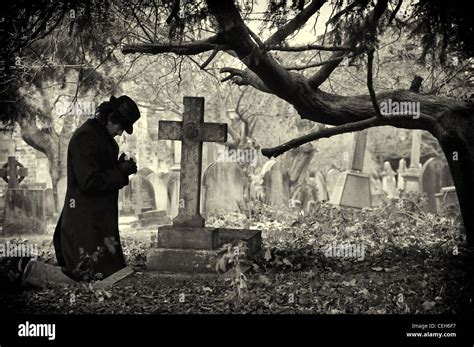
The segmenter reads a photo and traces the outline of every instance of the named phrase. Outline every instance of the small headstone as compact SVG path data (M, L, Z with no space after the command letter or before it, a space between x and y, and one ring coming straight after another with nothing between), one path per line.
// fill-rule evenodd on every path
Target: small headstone
M154 190L155 201L156 209L159 210L170 211L170 203L168 193L168 188L165 181L157 174L153 173L149 175L148 174L147 178L151 184Z
M314 185L306 184L301 184L295 187L295 188L289 204L291 208L301 209L308 212L308 205L310 201L315 201L317 197L317 189Z
M403 190L405 186L405 184L403 176L405 173L407 169L406 165L406 161L403 157L399 162L399 167L397 171L397 190Z
M434 158L429 158L423 165L420 174L420 183L421 191L427 195L428 200L428 204L430 211L435 212L437 209L436 194L440 192L441 188L442 173L443 163L440 159Z
M315 180L317 189L317 197L319 201L325 201L329 200L328 190L327 189L326 185L326 181L322 172L318 171L315 176Z
M268 172L266 172L263 178L264 182L263 184L266 203L270 205L280 207L289 205L290 195L290 188L289 177L287 176L282 168L281 162L277 162L272 166Z
M396 180L395 178L396 174L394 170L392 169L391 164L387 161L385 162L384 163L384 169L382 172L382 187L383 191L387 194L388 198L393 198L397 196Z
M371 200L372 206L375 207L381 205L386 199L385 193L384 192L382 188L382 182L379 178L372 176L370 176L370 182Z
M120 191L121 199L121 214L128 215L132 214L137 215L140 213L156 209L155 198L155 193L152 185L148 179L142 176L137 174L130 179L129 185Z
M326 185L329 197L331 197L333 191L336 184L338 178L341 173L340 171L334 168L331 168L326 175Z
M206 169L203 176L203 196L204 200L203 209L207 216L216 212L224 212L239 211L238 202L243 200L246 181L246 176L239 164L235 162L215 162Z

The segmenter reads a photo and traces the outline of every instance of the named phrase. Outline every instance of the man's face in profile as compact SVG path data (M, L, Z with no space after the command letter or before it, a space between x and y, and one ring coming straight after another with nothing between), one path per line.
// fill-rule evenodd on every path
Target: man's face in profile
M118 123L114 123L109 120L107 125L106 127L110 135L113 137L118 136L116 135L120 136L122 135L124 130L123 131L122 125Z

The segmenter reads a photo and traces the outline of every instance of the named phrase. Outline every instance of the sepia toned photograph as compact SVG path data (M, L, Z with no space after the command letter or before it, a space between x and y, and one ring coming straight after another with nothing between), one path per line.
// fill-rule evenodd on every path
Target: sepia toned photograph
M217 323L229 333L242 323L242 331L257 333L287 329L302 337L309 331L334 342L392 341L396 345L472 346L474 342L474 213L472 201L474 194L474 25L469 1L416 0L4 0L0 8L0 346L33 345L68 345L76 340L134 337L137 331L153 339L158 332L145 326L160 326L164 335L168 326L189 325L202 335ZM117 333L102 335L106 329Z

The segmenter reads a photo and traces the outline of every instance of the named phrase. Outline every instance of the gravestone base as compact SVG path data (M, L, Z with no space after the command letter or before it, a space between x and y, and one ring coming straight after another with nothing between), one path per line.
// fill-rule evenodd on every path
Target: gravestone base
M420 170L415 168L416 169L410 168L403 174L404 184L404 190L407 192L411 192L418 193L420 190Z
M130 224L130 228L137 229L146 228L151 226L155 226L171 224L171 220L169 216L166 215L166 211L162 210L153 210L138 214L138 219Z
M371 207L372 205L371 201L370 180L369 175L351 170L341 173L337 180L335 187L331 195L330 203L335 205L359 208Z
M45 190L39 189L7 189L5 199L5 207L2 234L7 235L20 233L27 234L44 234L47 230L47 224L53 220L52 211L47 205L46 195Z
M210 273L216 273L215 266L220 257L223 250L222 246L226 244L236 245L241 240L246 242L248 248L246 252L246 256L252 256L261 250L261 231L257 230L240 229L220 228L165 226L158 228L157 248L151 249L147 255L147 270L168 273L193 273L197 274Z

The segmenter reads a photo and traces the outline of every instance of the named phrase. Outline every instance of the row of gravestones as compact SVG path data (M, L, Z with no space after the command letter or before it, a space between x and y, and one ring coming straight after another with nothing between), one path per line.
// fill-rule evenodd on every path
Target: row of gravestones
M319 171L311 175L306 182L295 187L294 192L290 196L289 179L278 161L273 162L263 169L262 183L265 203L275 206L290 206L297 200L302 209L308 209L311 201L328 201L335 186L337 179L341 172L336 169L331 169L325 174ZM203 213L238 211L239 203L244 197L247 178L240 165L233 162L215 162L207 167L203 173L201 208ZM173 200L171 196L172 186L168 174L157 174L149 169L142 169L131 180L129 186L125 187L120 193L119 207L122 215L136 215L149 211L165 211L166 215L173 217L178 209L172 207ZM422 167L420 177L420 191L427 193L430 209L437 210L436 195L440 193L442 187L453 185L447 167L440 159L429 159ZM402 158L399 168L396 172L387 161L384 165L384 169L378 177L371 176L370 182L373 207L388 198L395 197L403 185L403 171L406 166Z
M5 202L4 223L3 231L42 232L47 221L54 216L54 202L52 189L47 189L41 184L34 184L30 186L21 185L21 189L10 190L4 189L2 198ZM173 217L177 208L173 209L169 176L156 174L152 170L145 168L132 178L130 184L120 192L119 206L122 215L142 215L147 213L153 217L168 217L157 221L169 222L169 217ZM291 206L292 201L299 201L301 208L307 209L311 201L328 201L341 172L336 169L329 170L326 175L318 171L307 179L307 183L297 186L291 197L289 189L289 179L278 162L272 162L267 167L262 178L265 202L275 206ZM210 165L203 173L202 206L203 213L237 211L239 202L243 199L246 185L246 176L239 163L229 162L217 162ZM420 171L420 191L427 194L430 209L434 211L439 210L443 200L456 201L454 189L441 189L452 185L452 181L445 161L433 158L425 162ZM382 180L371 176L371 192L373 205L383 201L385 197L396 194L396 187L400 188L401 173L405 167L402 161L398 171L398 177L395 181L395 172L387 162L384 166L384 170L381 174ZM63 206L66 188L66 178L58 182L58 205ZM162 211L159 215L155 211Z

